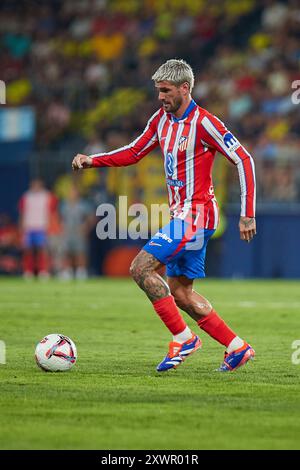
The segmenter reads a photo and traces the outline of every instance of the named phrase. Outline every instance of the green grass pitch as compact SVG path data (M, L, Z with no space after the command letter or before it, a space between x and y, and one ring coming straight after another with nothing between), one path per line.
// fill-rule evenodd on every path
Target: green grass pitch
M176 370L160 375L154 369L167 351L170 336L142 292L128 279L102 279L79 283L41 282L25 282L20 279L0 279L0 286L0 339L6 343L6 365L0 365L0 449L223 449L300 449L300 366L291 362L293 340L300 339L300 299L298 282L203 280L196 284L197 290L209 299L219 313L239 335L248 340L256 351L256 359L234 373L221 374L214 371L223 358L223 348L202 332L203 347ZM76 343L79 357L75 368L65 373L45 373L36 366L34 359L34 346L41 338L50 333L62 333L71 337ZM197 332L199 328L184 314L190 326Z

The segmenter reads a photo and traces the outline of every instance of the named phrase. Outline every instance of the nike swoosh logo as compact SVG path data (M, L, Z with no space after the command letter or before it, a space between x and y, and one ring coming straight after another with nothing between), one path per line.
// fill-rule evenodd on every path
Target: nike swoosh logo
M162 245L151 241L150 240L149 245L154 246L162 246Z

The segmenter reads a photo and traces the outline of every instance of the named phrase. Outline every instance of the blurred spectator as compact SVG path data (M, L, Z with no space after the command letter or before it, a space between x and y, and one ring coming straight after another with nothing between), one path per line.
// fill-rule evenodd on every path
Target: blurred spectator
M30 183L30 187L28 191L24 193L19 203L20 221L20 228L22 236L23 248L23 272L25 278L32 278L36 273L41 278L49 278L49 261L47 251L47 233L50 221L51 214L55 207L56 202L55 198L51 192L45 189L43 181L36 179Z
M98 154L106 151L106 146L102 139L100 139L98 135L96 133L92 133L87 144L83 150L83 153L89 155Z
M285 166L274 167L269 168L269 173L272 177L269 176L266 178L264 190L264 197L265 201L274 203L279 202L291 203L296 201L297 193L297 188L295 179L293 177L293 168L289 165L283 165Z
M273 31L281 27L285 22L288 16L288 7L285 3L274 0L265 0L265 6L262 17L262 24L265 29Z
M81 280L86 279L88 275L87 268L87 245L89 232L94 221L91 208L87 202L81 198L75 186L73 186L70 191L66 199L62 201L61 210L61 215L63 231L63 235L62 242L64 257L63 269L61 273L61 278L65 280L73 279L73 272L76 279Z

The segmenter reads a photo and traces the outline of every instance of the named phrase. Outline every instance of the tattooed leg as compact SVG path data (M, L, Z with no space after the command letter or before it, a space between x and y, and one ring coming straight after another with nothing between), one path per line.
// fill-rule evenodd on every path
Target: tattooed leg
M168 285L165 280L155 271L163 267L163 264L152 255L143 250L142 249L133 261L131 265L130 270L131 275L140 288L146 293L151 302L158 300L170 295L170 290Z
M178 340L178 335L184 334L185 340L181 336L181 341L189 340L192 336L192 332L188 328L177 307L168 285L160 275L156 271L164 266L163 264L152 255L144 250L141 251L134 260L130 270L133 278L139 286L146 294L153 305L156 312L175 339Z

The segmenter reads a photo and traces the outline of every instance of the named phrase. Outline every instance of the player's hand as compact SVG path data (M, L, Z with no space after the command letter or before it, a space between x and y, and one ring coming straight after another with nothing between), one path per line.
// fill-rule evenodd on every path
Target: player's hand
M85 168L90 168L92 165L92 158L86 155L81 154L77 154L74 158L72 162L72 169L75 171Z
M254 237L256 234L256 223L255 218L244 217L240 217L239 227L240 233L240 239L245 241L249 243Z

